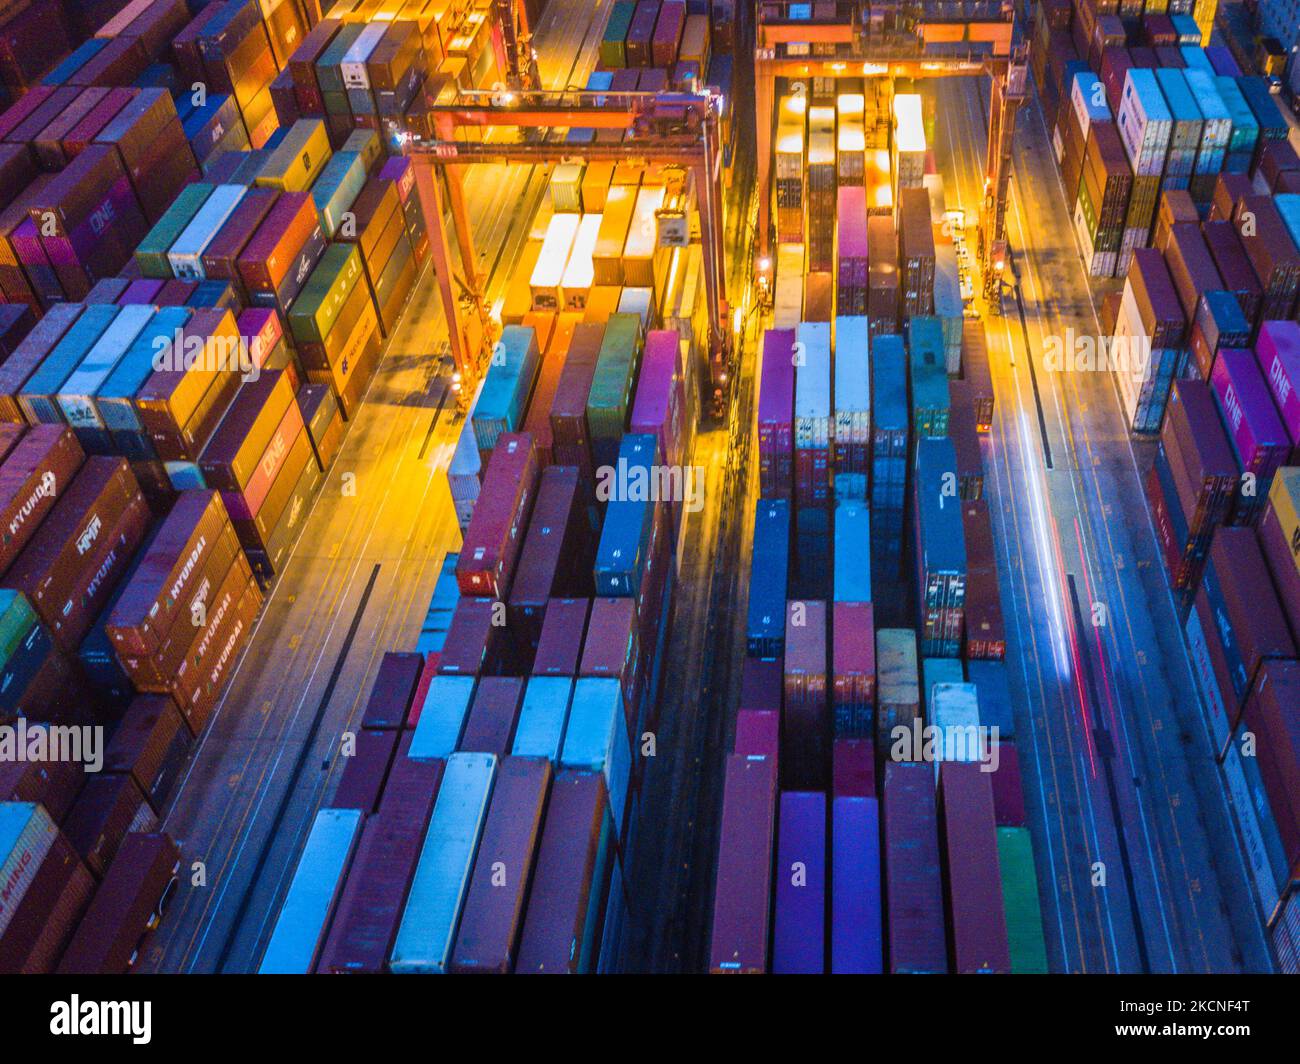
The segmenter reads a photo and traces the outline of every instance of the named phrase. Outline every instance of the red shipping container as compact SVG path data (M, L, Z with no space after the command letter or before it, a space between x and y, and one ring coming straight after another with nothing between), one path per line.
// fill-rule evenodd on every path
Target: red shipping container
M132 776L104 774L90 777L69 814L64 828L69 840L96 875L102 878L126 836L132 832L153 831L157 818Z
M105 772L130 774L155 812L162 816L167 796L188 753L192 738L174 701L168 695L144 694L132 700L110 742L104 760Z
M71 430L61 425L40 425L29 430L0 467L0 558L0 573L6 572L32 537L46 516L65 492L85 460L84 452Z
M1258 738L1259 769L1293 878L1300 872L1300 661L1265 661L1260 667L1254 690L1247 702L1244 713L1245 724Z
M940 786L947 860L949 910L951 919L955 971L959 974L991 973L1009 974L1011 969L999 866L993 798L989 776L978 762L945 761L940 764Z
M633 600L628 598L609 598L599 597L592 600L588 631L578 672L579 677L598 677L619 679L622 690L629 737L635 733L643 669L643 658Z
M504 600L508 592L522 544L524 530L533 505L538 476L538 468L531 438L528 434L504 433L498 440L488 465L481 494L466 532L456 568L458 584L464 595L491 595Z
M763 973L767 971L771 905L777 787L776 764L769 760L733 755L726 759L711 933L710 971L716 973Z
M74 801L85 779L85 769L80 763L66 760L47 761L0 761L0 802L36 802L42 804L55 823L61 823ZM28 722L28 733L41 725Z
M584 483L590 478L592 470L591 444L586 422L586 408L604 332L603 324L583 322L574 328L565 362L550 410L552 441L552 461L558 464L579 466Z
M876 782L874 746L870 739L835 739L832 745L832 793L834 798L849 797L876 797Z
M94 890L94 880L74 848L60 831L38 866L28 887L10 913L4 930L0 935L0 972L19 974L45 974L53 971L59 958L91 900Z
M944 898L940 864L934 766L924 762L886 762L884 775L883 798L885 889L887 898L889 961L891 973L947 973L948 967Z
M1022 827L1027 824L1017 745L1008 740L1000 740L996 747L999 760L997 769L989 774L992 788L995 821L998 827Z
M439 659L438 672L442 674L476 676L495 671L506 626L502 623L493 623L499 617L503 622L505 617L504 606L493 599L485 597L461 597L456 605Z

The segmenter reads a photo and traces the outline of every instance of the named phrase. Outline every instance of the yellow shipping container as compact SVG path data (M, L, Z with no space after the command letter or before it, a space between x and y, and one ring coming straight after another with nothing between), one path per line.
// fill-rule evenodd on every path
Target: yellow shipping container
M584 322L605 324L617 310L621 296L622 288L617 286L594 286L590 292L584 317Z
M291 128L263 165L256 179L256 185L288 192L303 192L309 189L332 154L325 124L321 119L299 119Z
M1279 469L1275 474L1269 493L1269 504L1277 516L1297 570L1300 574L1300 467L1292 466Z
M531 310L532 306L531 276L540 255L542 244L541 239L530 239L526 243L519 258L502 306L501 317L503 325L518 325Z
M549 193L555 211L562 212L581 213L583 206L581 193L584 174L584 165L576 162L561 163L553 169L549 184Z
M615 165L611 160L590 162L584 174L581 188L583 209L588 212L599 213L604 211L607 193L612 181Z
M662 205L664 197L663 186L642 188L638 191L628 236L624 249L623 272L625 284L635 287L655 287L654 259L657 248L657 227L655 213Z
M602 222L593 252L594 280L597 285L622 285L623 279L622 251L626 245L638 190L635 186L611 186L606 193Z

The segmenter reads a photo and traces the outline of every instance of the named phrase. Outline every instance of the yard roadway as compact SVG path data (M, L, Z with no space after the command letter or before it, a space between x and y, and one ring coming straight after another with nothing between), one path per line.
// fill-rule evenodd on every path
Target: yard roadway
M1017 281L1003 296L1004 318L986 318L996 395L995 426L985 445L986 490L995 527L1021 765L1034 843L1051 969L1074 972L1224 972L1269 970L1271 964L1235 838L1142 491L1154 446L1127 433L1110 373L1053 371L1043 363L1049 339L1099 335L1094 299L1072 232L1066 200L1039 105L1033 100L1019 115L1008 223ZM937 156L950 207L961 206L973 234L983 182L988 84L986 79L952 78L933 81L939 99ZM1095 303L1119 281L1096 283Z
M425 269L329 478L322 488L291 561L271 592L249 645L174 798L164 826L183 846L182 888L140 961L143 970L165 972L255 971L316 809L328 804L340 774L339 736L357 725L384 651L412 649L446 551L458 548L460 537L443 473L458 429L447 402L448 381L431 354L446 342L446 330L431 268ZM547 181L541 167L481 166L466 185L482 271L490 275L489 300L501 296ZM610 2L595 5L550 4L536 35L542 79L552 89L586 81Z

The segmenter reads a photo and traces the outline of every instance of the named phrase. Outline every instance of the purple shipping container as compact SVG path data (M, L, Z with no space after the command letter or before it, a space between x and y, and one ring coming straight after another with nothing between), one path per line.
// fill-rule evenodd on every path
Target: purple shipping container
M1289 459L1291 444L1270 397L1267 384L1252 352L1240 349L1222 349L1214 366L1211 382L1235 452L1243 472L1253 474L1256 479L1254 496L1241 496L1237 523L1253 524L1264 504L1275 470Z
M381 800L379 814L367 820L316 970L321 973L347 974L354 973L377 974L383 972L404 908L408 887L414 873L445 766L444 760L414 761L405 756L411 739L408 734L401 744Z
M727 757L711 932L710 971L714 973L764 973L767 968L777 781L774 762L734 755Z
M457 749L463 752L492 753L503 759L510 753L524 689L524 681L521 677L482 677L475 691L464 733Z
M874 746L870 739L835 739L832 745L832 793L834 798L849 797L875 797L876 791Z
M684 383L677 369L679 354L679 333L675 330L651 330L646 337L630 424L630 432L656 435L659 445L659 452L665 465L676 466L682 464L681 445L686 414Z
M946 973L948 969L943 889L941 876L933 765L925 762L890 762L885 765L883 801L885 884L888 919L889 972L896 974Z
M1293 447L1300 446L1300 324L1289 321L1267 321L1261 324L1255 350L1256 356Z
M585 974L594 970L609 867L612 829L604 777L602 773L567 770L557 774L551 790L516 963L517 973L562 973Z
M487 597L471 598L462 597L457 602L438 662L438 674L477 676L495 668L501 641L497 636L506 629L492 623L496 609L496 600Z
M591 600L581 599L552 599L548 603L541 636L533 662L532 675L545 676L577 676Z
M344 758L344 766L338 787L330 804L331 808L360 810L367 817L377 810L401 732L394 730L375 730L362 728L356 735L354 752Z
M784 676L782 660L762 660L747 656L742 666L741 696L739 706L741 710L769 710L781 714Z
M423 664L423 656L417 653L386 652L382 660L361 723L362 727L368 729L400 729L404 727L409 707Z
M821 974L824 970L826 831L826 796L820 792L785 792L780 795L779 836L775 880L775 903L773 942L773 971L777 974Z
M832 802L831 962L831 974L882 974L883 968L880 850L878 804L874 797L835 797Z
M940 775L954 964L957 974L992 973L1010 974L1010 959L998 856L993 796L989 776L978 761L943 761L940 766Z
M758 423L760 494L764 499L790 498L792 489L793 457L793 422L795 377L794 356L795 330L770 330L764 335L758 405Z
M550 761L540 758L506 757L499 764L471 878L464 901L451 962L452 972L508 974L512 970L525 916L527 890L541 836L542 822L552 775Z
M740 710L737 714L733 753L746 756L766 757L776 762L778 756L780 719L779 712L774 710Z

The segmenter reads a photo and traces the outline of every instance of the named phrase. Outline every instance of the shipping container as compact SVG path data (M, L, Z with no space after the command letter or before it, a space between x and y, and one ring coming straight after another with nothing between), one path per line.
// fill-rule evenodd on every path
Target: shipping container
M772 968L774 974L819 974L825 971L826 869L826 796L821 792L785 791L780 797L773 925Z
M940 800L943 815L949 915L954 969L960 974L989 972L1010 974L1011 966L1007 929L1001 899L1002 891L992 790L989 775L979 763L946 761L939 772Z
M774 761L732 754L726 760L711 929L710 971L714 973L765 973L767 969L776 825L777 775Z
M926 763L886 762L883 795L884 862L889 969L893 974L945 973L949 970L944 909L944 894L940 868L939 825L937 820L934 769Z

